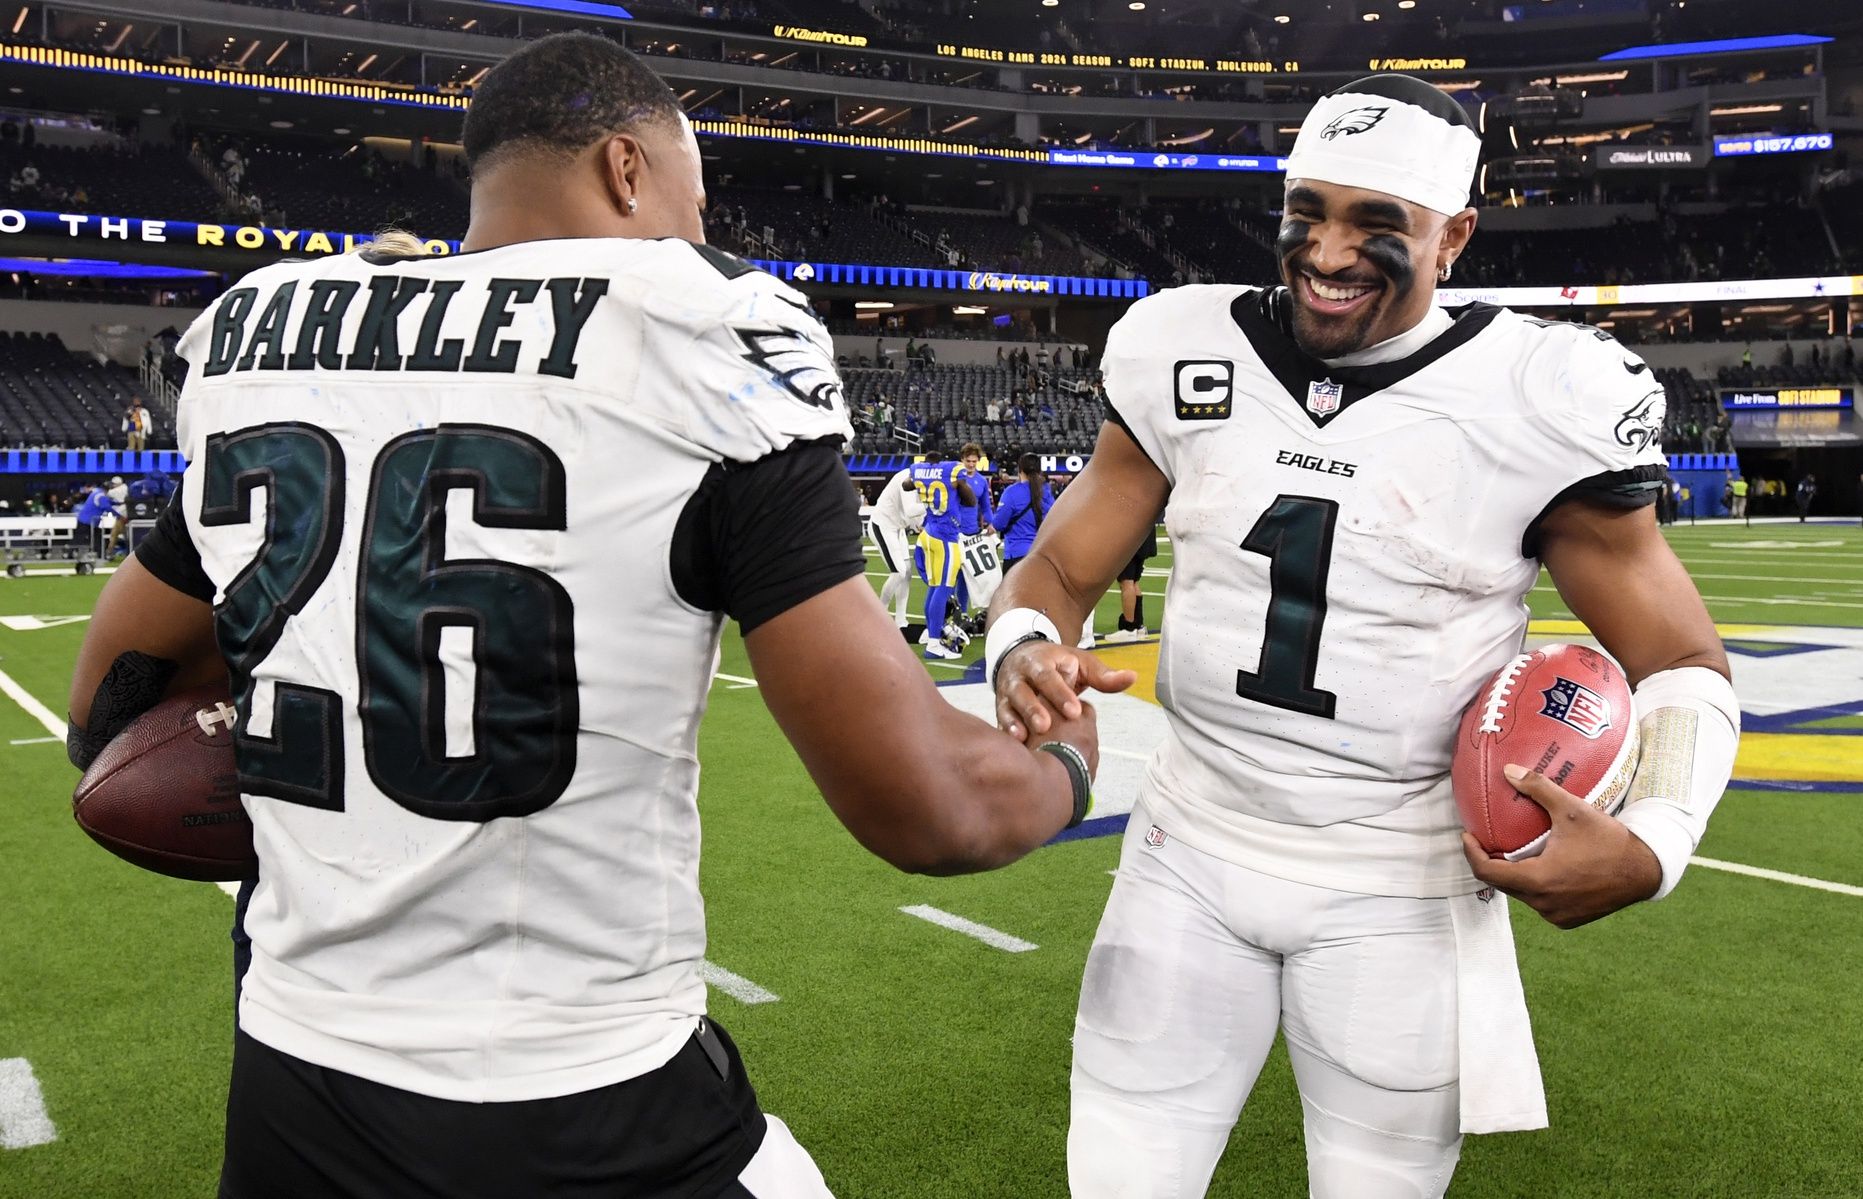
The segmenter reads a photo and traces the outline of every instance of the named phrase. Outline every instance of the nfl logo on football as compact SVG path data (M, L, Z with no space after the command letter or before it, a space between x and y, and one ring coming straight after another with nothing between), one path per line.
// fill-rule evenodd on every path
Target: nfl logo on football
M1305 406L1315 416L1327 416L1337 411L1340 407L1343 393L1343 385L1327 380L1310 382Z
M1611 726L1609 702L1593 691L1560 675L1552 686L1541 692L1544 700L1542 714L1567 724L1588 739L1595 739Z

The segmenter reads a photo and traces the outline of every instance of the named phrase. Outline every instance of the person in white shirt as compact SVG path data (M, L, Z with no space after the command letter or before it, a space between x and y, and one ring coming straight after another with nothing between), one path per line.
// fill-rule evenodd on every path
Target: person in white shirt
M1476 304L1450 314L1431 302L1475 230L1467 200L1481 143L1455 100L1415 77L1376 74L1323 97L1305 120L1288 162L1278 288L1192 285L1137 302L1110 332L1103 363L1109 415L1094 454L999 595L985 655L1002 726L1037 741L1090 687L1125 682L1064 638L1162 513L1175 554L1155 689L1169 720L1127 830L1118 875L1086 966L1075 1033L1068 1176L1075 1199L1202 1196L1277 1032L1283 1032L1303 1101L1311 1194L1318 1199L1442 1196L1466 1133L1543 1127L1546 1110L1502 892L1570 928L1673 890L1731 773L1740 720L1724 650L1693 583L1660 534L1649 506L1664 483L1663 392L1643 363L1601 331ZM1544 854L1522 862L1491 861L1461 829L1448 778L1459 717L1488 677L1520 652L1540 566L1635 686L1644 752L1620 819L1590 807L1523 762L1514 786L1556 817Z
M1097 741L1088 715L1034 751L945 702L873 594L841 445L852 435L830 337L798 291L703 242L701 155L677 96L630 52L594 34L562 34L527 43L482 79L462 132L472 176L471 227L455 257L379 250L274 264L246 275L193 323L179 346L191 367L176 419L187 472L156 528L104 588L73 675L68 749L79 766L166 690L225 681L238 715L234 743L260 871L243 904L251 961L241 977L221 1199L442 1195L457 1199L578 1194L822 1199L827 1183L785 1124L761 1110L732 1043L706 1012L696 743L727 617L737 620L765 702L840 820L872 851L903 869L957 873L1003 865L1084 817Z

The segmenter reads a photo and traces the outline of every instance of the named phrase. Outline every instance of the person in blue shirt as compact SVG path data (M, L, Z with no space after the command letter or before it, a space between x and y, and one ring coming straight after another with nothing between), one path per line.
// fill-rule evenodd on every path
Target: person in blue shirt
M1005 576L1019 560L1027 555L1042 522L1054 501L1051 489L1041 471L1038 456L1024 453L1018 461L1020 480L1005 489L993 514L992 524L1003 536L1003 568Z
M989 477L979 469L984 457L980 444L972 442L961 446L958 457L960 469L958 475L971 490L974 503L958 503L958 525L962 540L960 553L969 551L970 541L991 524L992 507ZM975 595L966 576L974 569L966 562L960 572L956 596L959 612L969 612ZM969 631L982 632L980 627Z
M114 511L114 506L106 490L101 487L89 487L84 498L75 508L78 524L73 540L80 549L95 552L97 545L97 531L103 515Z
M951 659L962 655L943 643L941 637L960 570L961 537L958 519L958 506L976 503L975 494L960 474L960 464L955 461L924 461L913 464L911 478L926 509L918 545L923 553L923 574L929 589L926 601L926 624L929 635L924 654L927 659Z

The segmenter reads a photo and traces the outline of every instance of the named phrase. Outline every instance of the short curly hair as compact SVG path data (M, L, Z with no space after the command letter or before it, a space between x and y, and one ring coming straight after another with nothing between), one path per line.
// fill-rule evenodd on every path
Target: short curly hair
M549 35L524 46L491 69L475 90L464 121L462 140L468 166L475 169L508 151L542 152L569 157L605 136L657 122L676 122L683 109L674 92L634 54L605 37L582 32Z

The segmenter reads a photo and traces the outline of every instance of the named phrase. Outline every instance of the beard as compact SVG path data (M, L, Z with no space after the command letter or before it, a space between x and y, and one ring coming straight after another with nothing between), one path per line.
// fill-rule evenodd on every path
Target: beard
M1368 300L1360 310L1342 316L1322 315L1309 308L1303 298L1296 296L1292 306L1291 333L1299 348L1313 358L1334 359L1346 356L1373 344L1372 329L1388 298L1381 292ZM1293 287L1298 290L1302 285L1297 276Z

